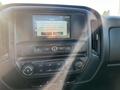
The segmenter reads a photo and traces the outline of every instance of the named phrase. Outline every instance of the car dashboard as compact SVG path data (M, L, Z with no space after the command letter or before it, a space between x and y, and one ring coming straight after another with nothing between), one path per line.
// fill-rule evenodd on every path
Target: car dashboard
M119 49L120 41L117 39L120 38L119 33L119 27L120 19L112 17L103 19L97 11L88 7L80 6L58 5L36 4L12 4L4 6L0 10L0 20L1 26L0 32L2 32L0 39L4 38L3 42L4 48L7 48L4 55L0 60L0 76L1 84L5 84L2 86L8 88L4 90L39 90L37 89L44 90L48 89L44 89L45 85L49 85L49 83L57 78L54 84L60 80L64 81L63 89L68 90L68 88L72 88L73 86L85 84L91 82L97 75L97 74L104 66L107 67L119 66ZM58 78L62 77L62 79ZM2 43L1 46L2 48Z

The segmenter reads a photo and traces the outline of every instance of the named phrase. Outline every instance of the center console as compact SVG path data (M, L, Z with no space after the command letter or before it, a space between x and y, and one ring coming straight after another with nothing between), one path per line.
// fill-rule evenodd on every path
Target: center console
M88 23L86 23L88 20L86 12L82 13L83 12L76 12L72 14L73 13L67 13L64 11L60 12L52 10L49 11L51 12L43 12L35 11L37 12L32 11L25 13L17 12L15 16L16 18L15 17L16 27L15 25L16 37L15 35L16 41L15 40L16 46L16 60L19 70L22 71L23 75L31 77L34 77L44 75L53 74L54 72L58 72L60 67L63 65L65 61L69 56L72 53L73 56L77 56L76 59L75 64L72 66L70 71L73 72L78 71L76 70L81 70L81 67L84 67L86 60L86 58L88 58L89 43L87 42L90 41L85 38L89 36L88 25ZM79 45L83 43L86 44L78 51L80 52L73 52L76 44L79 43ZM85 58L85 60L81 60L81 58Z

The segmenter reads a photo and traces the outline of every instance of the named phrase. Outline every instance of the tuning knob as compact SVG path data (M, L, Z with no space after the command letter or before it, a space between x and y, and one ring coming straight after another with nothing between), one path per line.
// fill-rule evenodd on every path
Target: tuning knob
M34 69L33 65L24 65L22 71L23 74L27 76L31 76L33 73Z
M74 68L76 70L81 70L83 66L83 62L81 61L77 61L76 63L75 61Z

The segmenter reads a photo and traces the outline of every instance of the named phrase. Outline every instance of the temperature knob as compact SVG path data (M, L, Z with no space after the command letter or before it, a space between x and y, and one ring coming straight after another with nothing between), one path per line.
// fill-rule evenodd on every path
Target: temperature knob
M25 65L24 67L23 65L22 73L27 76L31 76L33 73L34 69L33 65Z
M74 66L75 70L81 70L83 66L83 62L82 61L78 61L74 63L76 64Z

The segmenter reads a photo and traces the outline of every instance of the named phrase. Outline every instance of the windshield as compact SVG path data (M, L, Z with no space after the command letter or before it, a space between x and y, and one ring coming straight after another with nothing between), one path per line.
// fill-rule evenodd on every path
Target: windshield
M120 0L0 0L0 1L2 5L6 4L15 3L32 3L47 4L58 4L73 5L78 5L87 6L92 8L98 11L101 15L108 16L108 15L112 16L116 16L120 15Z

